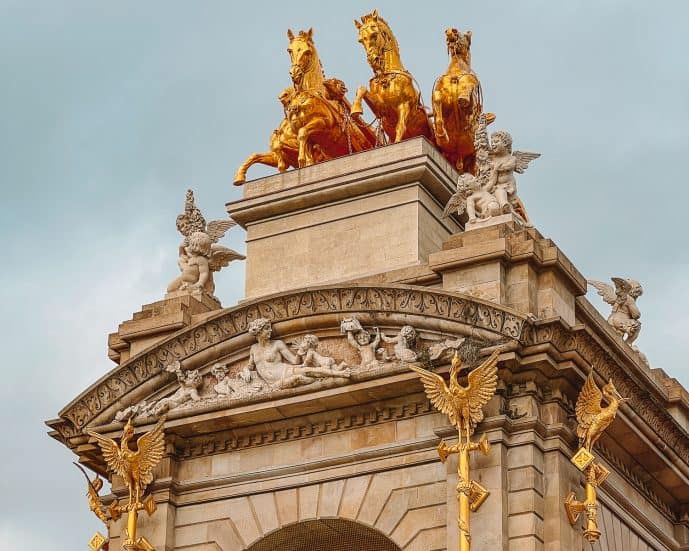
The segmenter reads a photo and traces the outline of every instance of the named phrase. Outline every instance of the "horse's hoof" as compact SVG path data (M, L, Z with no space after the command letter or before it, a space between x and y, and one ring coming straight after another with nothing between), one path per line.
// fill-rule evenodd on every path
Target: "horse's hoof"
M246 181L245 178L239 177L235 177L234 182L233 180L233 185L238 186L242 186L245 182Z

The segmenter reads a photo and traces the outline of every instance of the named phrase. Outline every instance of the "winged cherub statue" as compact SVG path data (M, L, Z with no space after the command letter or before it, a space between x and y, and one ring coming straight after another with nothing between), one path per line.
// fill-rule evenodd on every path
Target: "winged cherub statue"
M134 429L130 419L125 426L120 444L93 431L87 431L88 435L95 439L103 454L109 470L122 477L129 491L129 498L126 510L130 511L138 508L141 503L140 499L146 488L153 480L153 470L164 456L164 424L165 420L163 416L152 430L138 438L135 452L128 445L134 434Z
M233 260L244 260L245 256L218 244L219 239L223 237L227 230L237 224L232 220L217 220L206 223L205 219L195 204L193 190L186 190L185 211L177 217L177 228L184 237L179 247L179 254L178 265L182 274L170 283L167 289L168 293L176 291L188 291L192 293L205 292L212 296L215 289L213 273L225 267Z
M643 288L637 280L612 277L615 288L599 280L588 280L588 282L596 288L598 293L604 301L612 306L612 311L607 321L622 338L631 346L636 350L633 344L637 338L641 328L640 313L636 301L643 293Z
M578 397L575 410L578 423L577 434L580 440L580 446L591 452L594 445L616 416L620 404L629 400L621 396L611 380L600 390L596 384L592 374L590 373ZM604 397L608 405L603 408L602 401Z
M436 409L446 414L459 433L459 444L462 445L462 434L465 434L468 443L478 423L484 419L483 408L495 393L497 386L497 362L500 352L496 349L491 356L478 367L469 373L467 386L462 386L458 381L458 375L464 368L456 352L451 363L449 388L446 384L442 376L414 365L408 366L419 374L428 397Z
M516 212L528 223L528 217L521 201L517 195L515 172L521 174L526 171L531 161L541 157L540 153L516 151L512 152L512 137L507 131L498 131L491 134L490 147L490 155L491 171L487 186L487 190L495 195L503 213Z

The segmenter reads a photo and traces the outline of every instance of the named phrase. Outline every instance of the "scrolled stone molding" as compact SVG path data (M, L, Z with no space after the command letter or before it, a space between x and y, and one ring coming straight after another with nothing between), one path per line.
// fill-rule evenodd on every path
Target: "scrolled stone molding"
M642 384L641 379L633 374L632 370L626 370L622 367L626 363L622 357L613 357L613 352L607 349L584 327L569 328L557 320L551 322L528 325L521 338L522 345L533 346L543 344L551 344L560 353L575 352L601 377L606 380L611 379L621 394L631 398L626 406L646 423L648 429L656 435L651 441L663 448L666 453L675 453L689 469L689 435L673 418L661 402L659 389L650 389ZM653 380L649 377L649 385Z
M126 394L160 373L166 365L206 351L221 342L246 333L251 322L259 318L267 318L274 322L278 322L326 314L345 317L352 314L361 313L416 315L466 325L475 336L489 340L507 339L520 339L525 322L525 317L508 309L457 293L405 285L351 285L347 286L328 286L273 295L223 310L200 323L175 334L119 366L78 397L60 412L60 419L51 421L50 425L63 439L77 434L105 410L114 407Z

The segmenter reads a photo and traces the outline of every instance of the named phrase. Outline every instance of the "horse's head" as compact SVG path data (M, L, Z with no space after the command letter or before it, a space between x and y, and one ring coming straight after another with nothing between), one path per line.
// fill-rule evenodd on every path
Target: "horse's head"
M296 87L302 85L305 75L314 69L314 62L318 62L315 48L313 40L313 28L306 31L300 31L296 37L289 28L287 34L290 41L287 51L289 53L291 61L290 75Z
M355 20L354 23L359 32L358 42L362 44L367 55L367 59L374 72L382 72L385 68L385 52L396 47L396 42L390 28L384 19L379 16L376 10L370 14L362 16L361 21Z
M469 64L469 59L472 33L470 30L465 33L460 32L455 28L449 28L445 30L446 37L446 41L448 52L451 57L458 56Z

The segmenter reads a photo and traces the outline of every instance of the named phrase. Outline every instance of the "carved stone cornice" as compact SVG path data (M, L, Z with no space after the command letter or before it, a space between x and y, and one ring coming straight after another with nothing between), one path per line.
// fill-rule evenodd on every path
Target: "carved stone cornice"
M669 413L664 403L663 390L658 386L649 373L644 374L648 369L631 360L632 356L605 346L585 325L569 328L557 319L549 322L528 325L521 338L521 343L526 346L551 345L559 354L575 353L591 366L594 372L605 380L612 380L621 395L629 398L629 402L624 406L645 422L648 430L655 434L655 438L649 438L655 446L667 453L676 454L687 467L689 467L689 435Z
M358 313L416 315L470 326L473 336L495 339L520 339L525 322L525 317L504 307L461 294L419 287L399 285L350 285L344 286L328 286L279 294L250 301L232 308L222 310L200 323L182 330L119 366L74 400L60 412L60 418L47 424L57 432L56 437L62 441L76 435L102 412L113 406L131 391L161 373L164 366L210 349L221 342L246 333L249 323L262 316L276 322L305 318L324 314L347 315Z
M280 423L271 423L271 430L260 430L256 428L240 431L227 431L186 439L175 446L179 458L196 457L266 445L369 426L381 423L410 418L435 412L426 397L420 394L416 400L377 407L373 409L353 411L340 411L336 417L324 416L316 421L305 418L300 421L291 420Z

